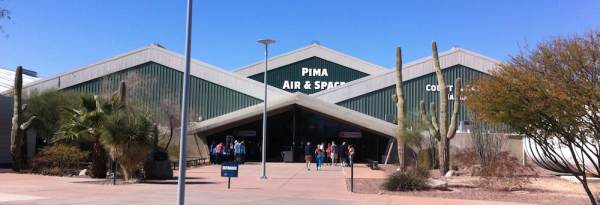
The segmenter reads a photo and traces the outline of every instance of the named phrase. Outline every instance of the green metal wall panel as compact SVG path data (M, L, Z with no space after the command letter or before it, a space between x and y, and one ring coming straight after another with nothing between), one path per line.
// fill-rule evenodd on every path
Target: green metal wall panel
M181 100L183 72L170 68L154 62L149 62L109 75L65 88L63 89L99 95L106 97L110 96L118 87L118 83L123 80L126 82L127 92L128 97L141 99L141 101L153 107L157 107L169 100L172 105L171 109L178 109L181 105ZM261 100L199 78L191 76L190 94L190 115L195 122L200 115L203 119L209 119L244 108L261 103Z
M332 82L333 86L337 82L342 82L346 83L363 77L368 76L368 74L325 60L317 57L312 57L307 59L300 61L274 69L268 71L267 80L269 85L282 89L292 93L297 92L301 92L307 94L315 93L325 89L321 89L322 82ZM305 73L303 77L303 68L314 69L327 69L327 76L309 76L309 73ZM264 72L261 73L248 77L259 82L264 82ZM284 88L285 81L289 82L300 82L300 89L295 89L298 88L293 86L290 88ZM305 89L305 85L308 80L310 83L309 89ZM319 89L316 90L315 83L319 81Z
M384 120L386 115L397 116L397 107L393 102L391 96L396 93L395 84L388 87L363 95L337 103L337 104L356 111ZM436 103L437 111L439 117L439 91L426 91L427 85L438 85L436 73L431 73L402 83L405 96L407 117L413 117L415 113L419 111L419 105L421 101L425 102L429 114L429 105L432 101ZM486 75L486 74L462 65L457 65L449 68L443 69L443 73L446 84L454 86L455 79L461 77L464 86L465 82L470 82L473 77ZM463 101L460 103L459 121L467 121L467 115ZM449 121L453 110L453 106L454 100L448 100L449 110ZM451 93L449 90L448 94L455 94L453 86Z

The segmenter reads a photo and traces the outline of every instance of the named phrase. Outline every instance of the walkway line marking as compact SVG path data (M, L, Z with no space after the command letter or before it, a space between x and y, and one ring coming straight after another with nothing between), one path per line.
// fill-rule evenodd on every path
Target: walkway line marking
M301 168L296 174L293 175L295 176L293 176L281 185L279 188L281 188L285 185L298 174L304 169L306 168L305 167Z

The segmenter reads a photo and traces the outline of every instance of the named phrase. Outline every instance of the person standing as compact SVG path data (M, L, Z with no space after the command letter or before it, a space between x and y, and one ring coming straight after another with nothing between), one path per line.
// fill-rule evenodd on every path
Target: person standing
M214 153L214 150L216 146L216 144L213 140L212 143L210 147L210 161L209 159L210 164L215 163L215 154L217 153Z
M312 151L312 146L309 145L312 143L308 142L307 141L307 146L305 148L305 157L307 170L310 171L310 164L312 160L312 154L311 149Z
M320 170L321 168L323 157L323 152L324 154L322 147L323 147L322 144L315 150L316 158L316 164L317 170Z
M355 152L353 145L349 145L348 148L349 146L349 162L351 166L353 163L354 156Z
M245 144L243 140L241 143L240 151L241 149L240 153L241 151L241 164L244 164L245 162L246 148L244 144Z
M331 144L332 143L328 143L328 146L326 150L327 156L327 161L329 166L331 166L332 165L331 156L332 151Z
M339 156L340 162L343 167L345 167L347 162L347 155L348 149L345 142L343 142L339 149Z
M339 149L338 145L335 144L335 141L332 141L332 150L331 155L333 166L337 166L337 161L338 157Z
M229 162L233 162L235 161L234 154L235 156L234 151L234 143L230 143L230 144L227 150L228 160ZM237 141L236 142L237 144Z
M325 142L322 142L320 147L321 151L321 156L322 154L321 159L322 157L322 163L325 162L327 155L326 157L325 146Z
M241 143L236 141L236 144L234 145L235 161L237 163L241 163Z
M217 164L221 164L221 162L223 155L223 143L221 142L216 146L215 150L216 154L216 162Z

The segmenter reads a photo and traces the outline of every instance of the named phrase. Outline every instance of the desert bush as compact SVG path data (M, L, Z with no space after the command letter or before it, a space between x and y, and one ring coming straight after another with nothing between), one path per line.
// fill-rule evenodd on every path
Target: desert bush
M531 183L530 178L537 178L540 174L531 166L523 166L519 160L507 151L502 151L495 157L493 161L489 162L489 166L482 167L482 173L478 180L478 185L484 189L498 191L513 191L521 189L526 185Z
M452 157L460 167L463 167L468 169L475 165L479 165L479 161L477 159L475 150L471 148L464 148L462 149L457 149L453 157Z
M118 160L124 172L125 178L128 181L132 180L136 177L135 172L146 159L151 148L153 128L154 130L153 123L150 119L148 112L143 110L129 110L132 112L126 112L120 110L111 114L103 124L105 132L103 132L101 140L104 145L110 148L110 155Z
M427 168L421 167L420 168L408 167L405 172L399 171L393 173L387 177L384 183L382 188L389 191L415 191L428 190L429 188L427 184L427 180L429 177L429 172Z
M58 175L63 173L66 168L71 167L78 167L80 163L85 162L91 153L87 151L82 151L77 147L60 144L56 144L53 146L49 146L45 147L33 157L31 165L32 167L32 171L39 172L43 174L47 174Z
M417 161L418 167L421 167L429 169L432 168L433 164L432 157L429 149L421 149L423 150L419 150Z
M52 175L56 176L63 175L65 172L65 170L61 168L57 167L44 167L38 172L45 175Z

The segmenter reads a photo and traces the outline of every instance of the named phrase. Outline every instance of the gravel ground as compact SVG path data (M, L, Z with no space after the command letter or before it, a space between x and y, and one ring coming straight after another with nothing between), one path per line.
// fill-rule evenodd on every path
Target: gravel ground
M354 192L361 194L383 194L409 196L446 198L493 201L516 202L522 203L543 204L562 205L585 204L589 203L587 196L581 184L572 183L559 178L558 174L541 169L539 169L540 177L531 180L532 183L527 186L522 190L509 192L486 191L479 188L474 185L477 178L471 177L465 172L460 172L461 176L451 177L441 177L438 170L431 170L431 177L436 178L448 182L448 187L451 191L440 191L436 190L415 192L398 192L386 191L380 188L386 179L354 179ZM381 170L389 174L398 168L394 165L379 165ZM590 189L600 191L600 184L590 184ZM349 191L350 189L350 182L348 178L347 183Z

